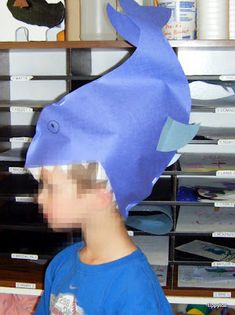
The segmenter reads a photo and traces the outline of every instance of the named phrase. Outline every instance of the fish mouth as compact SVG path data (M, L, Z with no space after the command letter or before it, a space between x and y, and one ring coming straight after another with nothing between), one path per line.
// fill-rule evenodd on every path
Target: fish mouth
M8 8L15 19L19 20L28 24L41 26L45 26L51 28L56 26L60 24L64 20L65 14L65 8L62 2L54 3L50 4L45 1L47 0L26 0L28 6L21 7L16 5L16 0L8 0L7 5Z

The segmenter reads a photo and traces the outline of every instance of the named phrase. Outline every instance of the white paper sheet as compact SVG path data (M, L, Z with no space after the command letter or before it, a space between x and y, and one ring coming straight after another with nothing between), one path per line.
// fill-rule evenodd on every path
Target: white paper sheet
M185 206L180 208L176 229L176 232L235 232L235 213L234 208L221 208L217 209L210 207L201 206L195 207Z
M194 240L194 241L182 245L175 248L178 250L196 255L197 255L211 259L215 261L231 262L235 262L235 249L211 243L198 240Z
M222 146L216 145L189 145L184 147L185 154L182 155L179 160L182 171L199 171L203 172L219 170L234 170L235 168L234 160L235 146L225 145L220 145ZM192 152L197 149L198 147L198 152ZM213 147L215 151L213 153ZM205 150L210 150L206 152Z
M167 236L136 236L132 237L132 239L137 246L142 250L147 257L150 264L153 265L161 265L166 266L168 265L169 243L169 237Z
M222 86L223 85L211 84L206 82L200 81L194 81L189 84L192 99L203 100L208 100L213 102L213 100L217 100L217 101L223 98L229 97L234 95L234 91L230 88Z

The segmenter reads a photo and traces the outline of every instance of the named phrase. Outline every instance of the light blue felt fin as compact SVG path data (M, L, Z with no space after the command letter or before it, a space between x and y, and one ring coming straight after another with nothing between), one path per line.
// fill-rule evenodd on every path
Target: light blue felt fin
M127 16L121 13L116 11L109 3L107 6L107 12L109 19L111 23L118 33L134 46L137 47L140 35L140 31L137 25Z
M133 0L119 0L119 2L121 6L126 14L127 15L136 22L136 20L143 20L148 21L148 23L153 25L158 26L161 28L167 23L171 16L172 12L171 10L163 7L157 6L158 7L148 6L142 6Z
M168 118L162 130L157 148L158 151L166 152L175 151L184 146L194 138L198 131L200 126L197 124L193 124L191 125L178 122L168 117Z

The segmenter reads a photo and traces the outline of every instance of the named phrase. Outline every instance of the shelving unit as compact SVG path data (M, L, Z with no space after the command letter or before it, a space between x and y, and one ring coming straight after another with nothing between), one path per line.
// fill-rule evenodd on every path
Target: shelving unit
M200 304L215 303L224 303L228 305L235 305L235 289L183 288L177 287L177 273L178 265L190 265L194 264L210 266L213 260L196 258L192 263L178 254L175 249L177 242L184 243L189 235L193 239L198 238L199 233L195 232L189 233L181 233L175 231L180 206L199 206L204 207L208 206L215 207L214 202L204 203L185 201L177 201L177 190L180 176L216 176L219 165L217 170L207 171L194 171L180 170L180 163L178 162L163 173L170 189L162 198L154 192L150 197L141 204L146 205L168 205L172 206L173 228L169 234L170 242L168 274L168 283L164 290L171 303L195 303ZM44 271L48 261L56 252L40 254L40 248L35 248L39 260L21 259L12 259L10 253L5 253L0 256L0 292L10 292L37 295L42 294ZM45 80L62 80L67 82L67 93L72 87L72 81L84 81L88 82L98 77L87 74L73 75L71 66L73 50L86 51L93 49L126 49L130 52L134 51L133 47L125 41L80 41L72 42L0 42L0 54L11 50L26 51L24 50L63 49L67 51L67 73L63 75L36 75L32 72L30 80L40 81ZM16 213L20 207L30 208L29 212L33 213L34 221L27 220L25 225L17 224L17 220L12 223L2 224L0 221L0 235L9 231L15 231L17 236L18 231L25 232L26 238L30 238L33 234L46 232L49 236L52 232L47 227L41 216L37 212L37 206L26 202L37 188L31 185L29 190L23 192L14 190L10 192L0 189L0 210L8 207L12 208L12 213ZM177 55L182 48L191 51L199 49L205 52L209 49L233 51L235 56L235 41L207 41L169 41ZM13 180L12 187L18 181L24 182L23 177L28 178L27 174L21 174L24 163L23 159L7 161L0 159L0 184L4 189L6 181ZM8 142L7 148L12 137L16 138L21 137L25 142L33 136L34 126L10 126L6 125L0 127L0 142ZM13 106L30 108L33 112L38 113L48 103L44 101L12 101L0 100L0 114L10 112L9 108ZM225 82L232 85L235 79L235 71L230 74L222 73L203 75L188 75L189 81L202 80ZM216 145L218 140L212 139L196 138L192 141L192 145ZM213 105L193 105L192 112L197 111L215 113ZM61 240L66 239L69 244L79 239L79 234L70 233L57 236ZM199 237L214 240L212 233L208 232L202 232ZM12 80L12 75L0 75L0 81ZM128 228L135 235L146 235L148 234ZM26 80L23 73L19 73L15 80ZM21 199L21 204L14 205L16 196ZM223 243L226 238L220 237L216 241ZM161 185L163 178L157 185L161 194ZM57 252L59 249L58 242L54 239ZM234 234L230 239L231 247L235 233L235 225ZM9 175L10 167L13 174ZM24 190L24 185L19 188ZM22 254L25 248L22 247ZM235 69L235 59L233 68Z
M195 81L205 81L212 84L223 84L227 86L235 86L234 82L235 78L234 74L235 58L234 60L235 47L233 41L197 41L180 42L175 50L190 82ZM178 270L179 266L200 266L211 267L214 262L213 259L204 258L197 255L190 254L173 249L172 256L169 262L175 272L173 278L172 290L166 289L166 294L173 297L177 302L185 304L190 303L202 304L215 303L223 303L226 305L234 305L235 289L220 286L220 288L212 288L178 287ZM232 233L216 233L219 237L214 237L217 230L211 231L196 232L197 228L187 232L177 232L176 230L171 233L173 240L174 248L181 244L185 244L193 240L199 240L201 239L214 244L221 244L229 247L234 248L235 226ZM218 161L210 171L206 164L201 163L205 171L199 168L194 170L184 167L181 174L177 172L177 186L187 186L187 182L181 183L183 177L189 177L193 186L194 181L196 182L197 176L203 176L201 182L205 181L204 186L208 185L208 180L212 182L216 180L223 182L224 177L218 176L218 171L229 170L230 174L227 178L230 179L231 184L234 183L234 177L230 175L235 166L231 167L219 162L225 162L218 158L214 160ZM201 103L193 101L192 113L200 112L204 115L216 115L216 107L222 107L226 108L234 106L235 102L231 103L225 103L222 105L207 101ZM228 147L221 147L218 151L219 143L219 139L223 139L222 132L218 133L218 138L210 139L212 141L208 143L212 149L210 154L213 155L217 151L221 152L219 156L223 158L223 149L225 153L230 150L233 155L235 146L232 144ZM196 210L199 205L202 210L210 206L212 210L217 208L215 201L211 200L209 203L197 202L189 202L184 205ZM190 150L185 148L180 150L185 157L188 153L188 159L190 159L189 151L196 152L198 147L202 151L203 145L194 143L195 149L190 144ZM178 223L178 215L181 208L184 208L181 202L178 206L174 207L175 217ZM235 138L235 124L229 138ZM203 154L198 154L196 159L203 160ZM220 72L224 62L227 66ZM229 202L224 202L224 206L229 206ZM222 62L217 65L220 56ZM234 202L231 202L230 207L234 207ZM230 61L231 65L230 72L228 70ZM201 186L195 183L194 186ZM188 298L179 298L183 296ZM226 266L226 262L222 265ZM202 71L202 76L199 72ZM222 298L227 297L227 299Z

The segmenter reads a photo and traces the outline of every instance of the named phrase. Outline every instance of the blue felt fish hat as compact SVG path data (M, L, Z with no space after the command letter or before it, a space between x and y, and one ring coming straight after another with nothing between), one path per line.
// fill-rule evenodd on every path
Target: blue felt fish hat
M122 36L137 48L130 58L117 68L98 79L70 93L58 102L44 108L41 113L36 128L36 133L28 150L26 160L26 168L32 168L36 167L77 164L85 162L99 162L105 170L113 190L120 213L126 218L130 209L148 196L151 192L154 184L170 162L175 157L176 150L188 143L197 133L199 126L188 124L191 107L191 101L188 82L174 52L161 31L162 27L166 24L171 14L170 10L160 7L152 7L140 6L133 0L120 0L124 13L117 12L108 4L107 11L110 20L114 27Z

